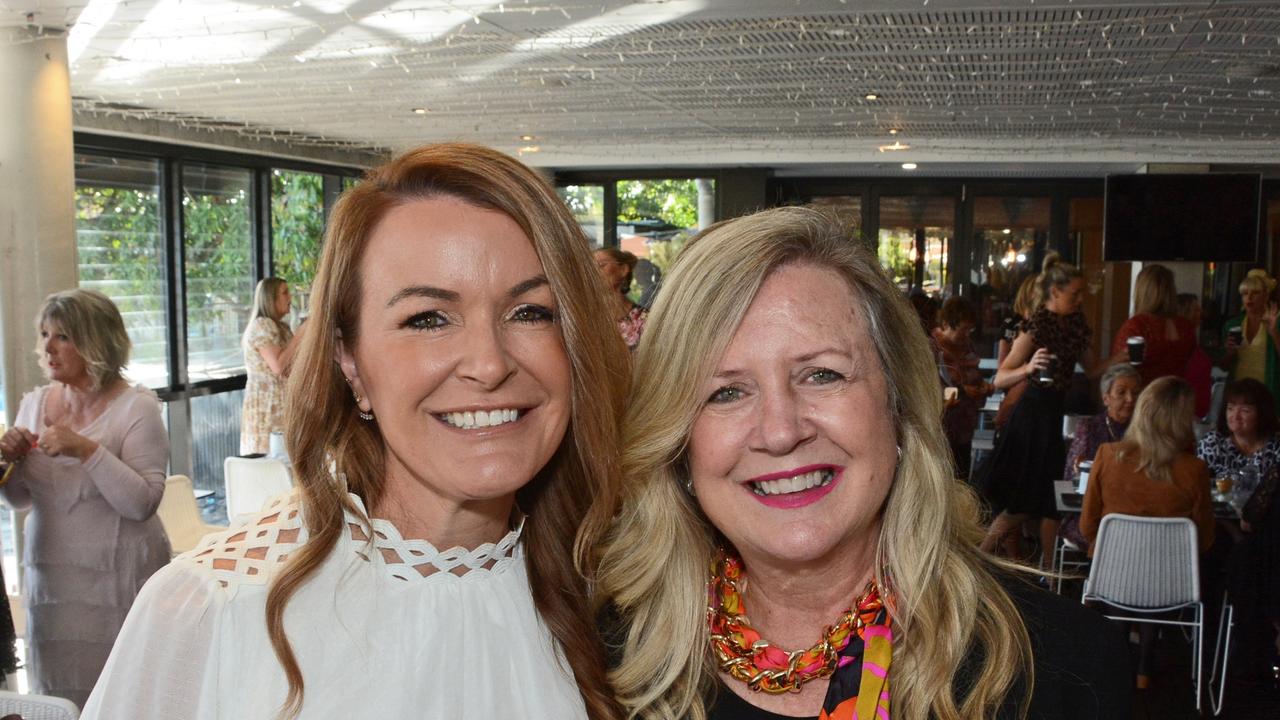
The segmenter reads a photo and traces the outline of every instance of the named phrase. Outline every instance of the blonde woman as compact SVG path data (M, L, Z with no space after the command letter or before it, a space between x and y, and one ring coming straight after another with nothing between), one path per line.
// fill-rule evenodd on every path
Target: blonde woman
M1190 358L1197 348L1196 326L1180 314L1174 275L1166 266L1148 263L1139 273L1135 283L1134 302L1134 315L1127 320L1117 332L1112 347L1110 362L1128 362L1128 341L1136 336L1144 339L1143 360L1136 367L1144 384L1148 384L1157 378L1168 375L1183 376Z
M1196 523L1199 548L1203 555L1214 541L1214 519L1210 498L1210 476L1207 464L1195 456L1194 411L1194 391L1184 379L1164 376L1154 381L1139 396L1132 421L1122 441L1100 445L1093 467L1080 516L1080 529L1089 544L1089 554L1093 555L1098 528L1104 515L1116 513L1154 517L1188 517ZM1137 686L1144 689L1149 682L1153 634L1143 628Z
M1232 380L1251 378L1263 383L1280 403L1280 371L1276 368L1280 357L1280 329L1277 325L1277 319L1280 315L1280 306L1272 298L1277 282L1263 269L1250 270L1238 287L1242 301L1242 313L1225 321L1223 328L1225 353L1219 364L1229 370Z
M37 316L39 360L49 382L23 397L13 427L0 438L0 460L17 464L0 492L11 508L27 511L23 562L26 584L23 594L27 628L26 666L33 692L61 696L83 706L101 671L135 598L149 577L169 561L170 545L156 512L164 492L169 442L156 395L145 387L132 385L122 376L132 346L117 306L97 291L77 289L49 295Z
M975 549L981 535L973 495L954 477L940 421L942 406L932 354L909 305L868 252L838 222L810 209L781 208L714 225L691 240L673 265L637 351L634 394L627 416L619 509L598 570L599 585L616 614L621 655L610 676L628 714L648 720L812 717L1001 718L1053 709L1062 717L1126 717L1126 689L1112 677L1126 651L1102 619L1077 605L1033 590Z
M589 564L575 561L575 532L608 523L607 507L590 508L597 488L616 486L619 418L626 387L627 353L604 305L605 289L592 264L588 240L555 192L541 177L509 156L473 145L448 144L415 149L370 172L362 183L342 195L330 218L305 334L289 387L288 442L300 491L246 524L210 538L161 572L143 592L83 716L88 719L389 718L491 718L609 720L618 716L605 675L605 657L588 600Z
M288 283L279 277L268 277L259 282L256 289L252 316L242 338L242 350L244 354L247 378L242 413L240 451L242 455L268 452L270 434L284 432L284 384L296 347L293 332L283 320L289 311L291 299Z

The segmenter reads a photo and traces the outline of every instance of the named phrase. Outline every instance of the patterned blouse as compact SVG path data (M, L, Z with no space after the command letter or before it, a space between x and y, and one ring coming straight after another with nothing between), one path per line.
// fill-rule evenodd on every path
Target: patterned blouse
M648 310L638 305L633 305L625 317L618 322L620 332L630 351L634 350L638 344L642 335L647 318Z
M1199 443L1196 453L1209 467L1211 476L1215 478L1222 477L1242 470L1253 462L1257 464L1260 478L1267 478L1275 469L1280 468L1280 439L1275 436L1271 437L1263 448L1251 455L1246 455L1238 449L1229 434L1224 435L1214 430L1206 434Z
M1075 479L1078 462L1093 460L1101 444L1122 440L1129 423L1119 423L1110 419L1105 410L1097 415L1082 419L1077 426L1068 452L1063 474L1063 479Z
M1053 388L1064 391L1069 389L1077 361L1088 348L1091 340L1091 331L1083 313L1078 312L1065 316L1059 315L1041 306L1026 323L1025 328L1032 338L1036 347L1044 347L1057 357L1053 364Z

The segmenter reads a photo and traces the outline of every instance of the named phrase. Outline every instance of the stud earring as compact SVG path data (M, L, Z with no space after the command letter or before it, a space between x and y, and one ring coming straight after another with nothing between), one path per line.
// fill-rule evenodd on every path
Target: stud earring
M696 497L696 495L691 478L687 478L683 483L685 491L688 495L692 497Z
M362 399L353 389L353 397L357 407L357 414L362 420L369 421L373 420L374 416L372 412L367 412L360 409L359 405Z

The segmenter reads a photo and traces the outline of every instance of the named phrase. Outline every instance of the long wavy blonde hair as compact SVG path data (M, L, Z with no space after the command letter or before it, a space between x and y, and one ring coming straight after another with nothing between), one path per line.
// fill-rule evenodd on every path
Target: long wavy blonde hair
M516 496L526 516L522 537L534 603L543 621L563 649L592 720L606 720L619 714L605 675L605 657L587 594L593 560L580 553L575 541L579 528L598 533L609 524L609 503L592 504L599 489L617 486L620 421L629 382L629 356L605 303L606 287L595 269L587 238L552 188L536 173L509 156L476 145L444 144L415 149L370 172L360 184L342 195L331 215L315 282L311 317L288 385L287 440L301 494L302 512L309 536L270 586L266 607L268 635L290 685L282 715L297 715L306 685L284 629L284 611L291 597L321 565L346 527L344 511L368 523L346 492L357 494L367 508L377 507L385 489L385 446L376 421L362 421L334 354L339 338L350 345L357 343L361 291L360 260L377 225L393 207L409 202L443 196L501 212L513 220L532 242L557 301L559 322L571 371L571 419L565 436L550 462Z
M836 221L810 208L780 208L717 224L694 237L679 256L652 311L635 358L636 383L624 426L623 485L620 506L596 576L603 599L613 604L622 622L622 660L610 675L628 717L670 720L707 717L702 703L713 691L716 674L709 657L705 585L716 532L684 489L686 447L703 399L698 391L711 373L765 278L780 266L802 262L837 271L848 282L866 319L890 393L889 405L903 457L884 509L882 533L877 546L878 580L892 588L896 626L892 691L894 715L952 720L991 716L1020 677L1031 679L1030 639L1013 602L992 573L993 563L976 549L982 535L976 501L966 486L955 480L940 422L942 403L932 354L915 314L869 253ZM957 683L957 667L978 648L977 674ZM958 699L955 686L968 688Z
M1170 375L1155 380L1142 391L1136 403L1132 420L1115 454L1118 459L1133 458L1138 469L1154 480L1168 481L1172 479L1171 468L1178 457L1193 450L1195 446L1194 417L1195 397L1193 387L1185 380Z

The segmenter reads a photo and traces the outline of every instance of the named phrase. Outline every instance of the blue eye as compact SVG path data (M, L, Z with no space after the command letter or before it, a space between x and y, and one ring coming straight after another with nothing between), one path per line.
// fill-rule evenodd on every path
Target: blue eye
M844 379L844 376L836 371L824 368L820 368L809 374L809 379L816 384L829 384Z
M714 391L708 399L708 403L719 404L732 402L741 399L743 394L741 389L733 386L725 386Z
M420 313L411 316L401 323L401 327L416 330L434 330L442 327L448 324L448 322L442 313L433 310Z
M511 315L511 319L516 322L531 324L537 324L553 322L555 319L555 314L550 308L535 304L525 304L516 308Z

